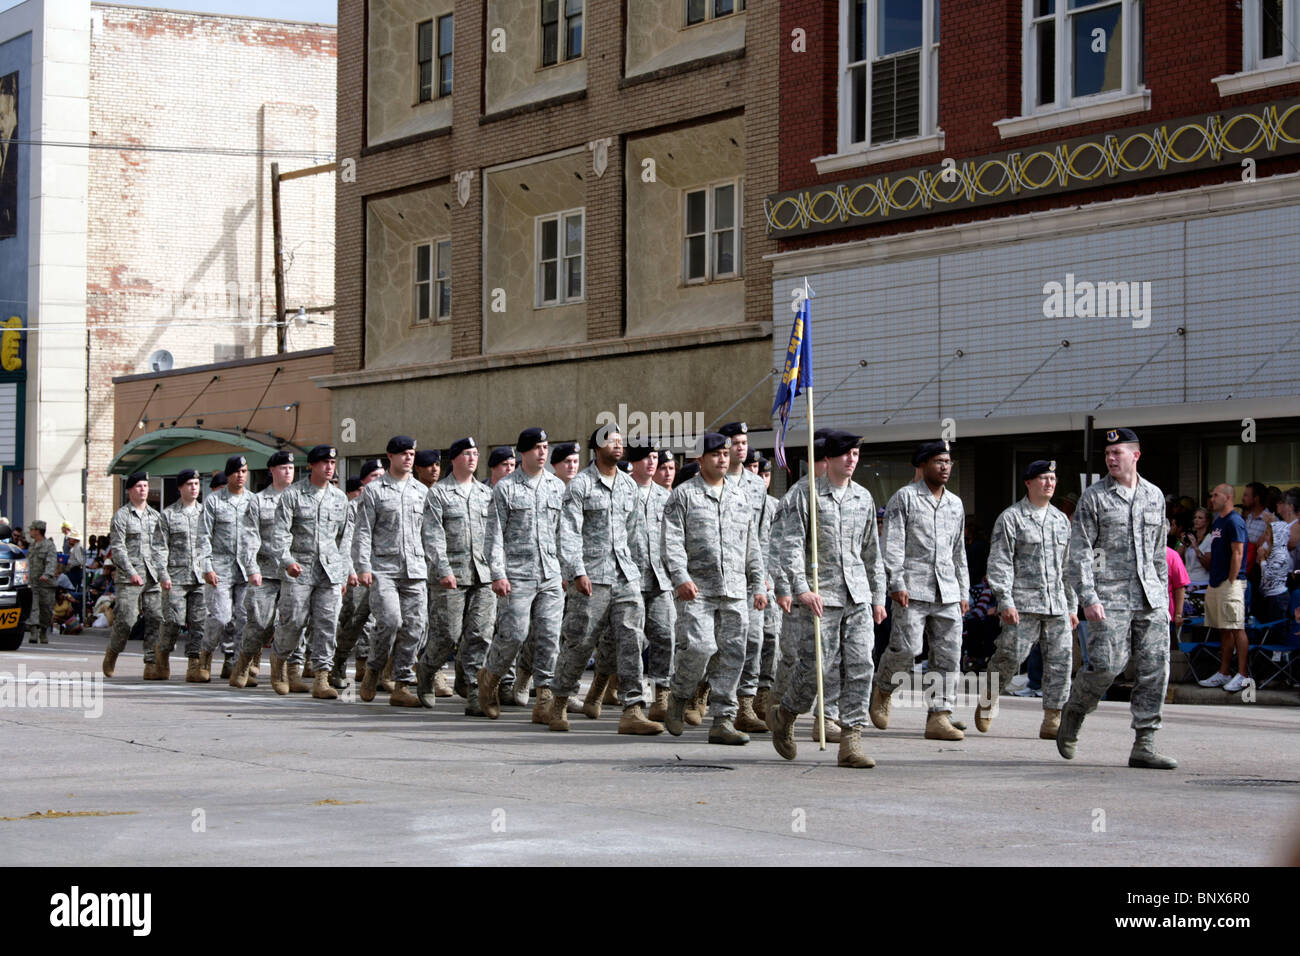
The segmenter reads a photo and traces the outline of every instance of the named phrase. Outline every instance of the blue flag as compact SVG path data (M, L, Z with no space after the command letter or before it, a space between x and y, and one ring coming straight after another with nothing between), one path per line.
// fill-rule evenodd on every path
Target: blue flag
M805 293L793 325L783 369L776 393L772 414L774 418L779 417L780 423L775 440L775 456L779 465L788 470L784 447L789 415L795 398L813 384L810 320L811 316L810 303L813 294L805 279L804 287Z

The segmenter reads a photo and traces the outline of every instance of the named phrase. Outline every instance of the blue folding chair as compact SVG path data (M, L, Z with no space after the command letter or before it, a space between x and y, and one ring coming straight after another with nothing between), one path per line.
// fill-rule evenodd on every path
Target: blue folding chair
M1272 674L1263 681L1256 680L1257 688L1263 688L1282 675L1293 683L1300 684L1300 622L1296 622L1296 611L1300 606L1300 588L1290 593L1288 618L1270 625L1258 625L1265 629L1263 642L1250 647L1250 669L1253 679L1258 665L1266 663L1274 669Z

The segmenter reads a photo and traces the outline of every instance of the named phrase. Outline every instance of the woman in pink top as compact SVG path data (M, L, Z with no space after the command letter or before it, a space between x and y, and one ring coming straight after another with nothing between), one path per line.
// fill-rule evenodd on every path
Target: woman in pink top
M1168 584L1170 596L1170 618L1175 629L1183 624L1183 612L1186 589L1189 582L1189 576L1183 561L1174 549L1166 547L1166 554L1168 566Z

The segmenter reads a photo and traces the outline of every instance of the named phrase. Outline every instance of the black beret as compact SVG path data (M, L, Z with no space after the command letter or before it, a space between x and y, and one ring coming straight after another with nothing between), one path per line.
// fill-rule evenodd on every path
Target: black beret
M453 460L466 450L478 448L473 437L466 437L457 440L450 445L448 452L449 459Z
M590 437L589 448L594 452L595 449L603 446L610 436L622 434L616 423L609 423L594 430Z
M720 433L712 432L705 432L702 439L701 454L712 452L724 448L729 449L731 443L729 437Z
M838 457L847 453L861 444L862 437L845 431L835 430L825 437L825 456L829 458Z
M391 454L399 454L409 450L415 450L417 446L416 440L408 436L398 435L390 438L386 447L386 453Z
M376 471L384 470L384 465L376 459L370 459L363 463L360 470L359 480L363 480Z
M773 462L769 459L765 457L761 457L759 463L759 474L770 474L773 469Z
M435 464L440 464L441 458L441 454L439 449L422 449L417 452L414 461L415 467L429 467Z
M337 454L335 447L327 444L322 444L313 447L308 453L308 464L314 464L321 461L332 460L336 460Z
M241 455L235 455L229 457L226 462L224 472L227 477L237 472L247 465L246 458Z
M657 467L661 467L666 464L670 464L674 462L674 453L668 449L660 449Z
M690 461L679 471L674 484L675 487L691 479L699 474L699 466L698 461Z
M217 471L212 474L210 481L210 489L213 490L223 487L227 485L227 478L224 472Z
M751 447L748 451L747 455L743 463L746 466L756 463L760 460L761 456L756 448Z
M580 454L579 442L563 442L552 446L550 454L550 462L552 467L570 456Z
M1123 443L1139 443L1138 435L1132 430L1128 428L1118 428L1109 430L1104 433L1104 445L1108 446L1112 444Z
M648 444L639 444L630 446L625 450L624 460L630 463L643 460L659 450L653 442Z
M719 433L727 437L732 437L736 435L747 435L748 431L748 427L746 422L735 422L724 425L719 429Z
M514 458L514 451L511 447L505 446L499 446L492 451L489 457L488 464L489 468L493 468L505 462Z
M624 472L631 472L631 463L630 463L624 459L620 459L616 464L618 468Z
M1045 473L1056 473L1056 464L1055 460L1050 461L1046 460L1035 460L1027 466L1022 475L1022 480L1027 481L1037 477Z
M523 430L520 434L516 444L516 451L521 454L534 448L541 443L548 441L547 435L544 429L538 427L534 427Z
M822 428L819 428L814 431L814 440L823 439L836 430L827 426Z
M912 466L918 467L930 459L941 454L950 453L950 443L945 440L936 440L922 443L916 450L912 458Z
M814 452L813 454L814 462L823 461L826 457L826 439L824 436L814 438Z
M346 482L346 492L349 493L360 490L361 486L361 478L349 478Z
M199 473L194 469L183 469L176 475L176 481L179 486L189 481L199 477Z
M268 459L267 463L268 467L275 467L288 464L294 464L294 457L292 452L281 450L272 454Z

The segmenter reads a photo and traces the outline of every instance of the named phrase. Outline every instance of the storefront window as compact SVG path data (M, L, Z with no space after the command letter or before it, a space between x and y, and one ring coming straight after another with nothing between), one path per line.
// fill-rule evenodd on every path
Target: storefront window
M1206 491L1221 483L1234 485L1237 501L1241 501L1242 491L1247 483L1255 481L1284 490L1300 486L1300 440L1263 440L1251 443L1229 442L1207 442L1205 446L1205 459Z

